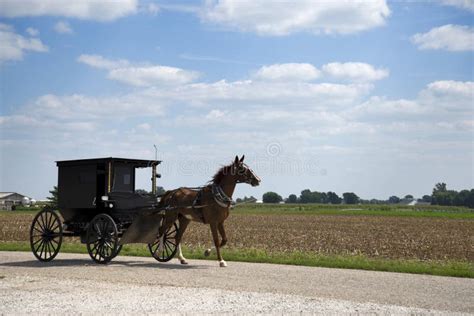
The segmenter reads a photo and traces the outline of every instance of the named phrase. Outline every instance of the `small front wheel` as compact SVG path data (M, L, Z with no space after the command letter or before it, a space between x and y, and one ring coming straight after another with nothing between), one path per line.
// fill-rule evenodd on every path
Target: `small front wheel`
M45 262L53 260L59 252L62 242L63 235L62 224L60 218L54 211L48 210L43 210L36 215L30 228L30 246L33 253L39 261Z
M87 229L86 242L88 252L91 258L96 262L101 264L105 264L109 262L117 255L118 243L118 232L117 227L112 217L106 214L99 214L92 219Z
M157 261L162 262L166 262L171 260L175 255L177 251L176 236L178 232L178 226L175 222L164 234L163 236L157 238L154 243L148 245L149 250L151 254Z

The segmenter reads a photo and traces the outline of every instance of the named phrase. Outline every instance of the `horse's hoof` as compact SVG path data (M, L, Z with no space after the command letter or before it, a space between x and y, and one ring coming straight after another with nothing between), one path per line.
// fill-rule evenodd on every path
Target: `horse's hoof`
M222 267L227 267L227 265L225 261L223 260L219 262L221 268Z
M183 259L181 259L180 262L181 264L186 265L188 264L187 260Z
M206 251L205 249L204 256L208 257L209 255L210 257L211 251L211 249L207 249Z

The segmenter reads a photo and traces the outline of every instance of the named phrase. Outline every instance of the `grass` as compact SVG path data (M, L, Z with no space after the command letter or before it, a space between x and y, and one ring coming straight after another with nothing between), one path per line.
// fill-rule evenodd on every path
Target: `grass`
M466 261L436 261L404 260L377 258L371 258L361 255L324 255L315 253L298 251L284 252L269 252L257 249L223 249L223 255L226 260L231 261L282 264L333 268L356 269L367 270L421 274L470 278L474 278L474 263ZM122 250L120 255L150 257L149 251L145 245L125 245ZM0 251L30 251L30 247L28 243L22 242L2 242L0 245ZM205 249L190 249L183 246L183 252L186 257L190 259L215 259L215 256L205 257L203 253ZM87 253L85 245L74 243L62 243L61 252L68 253Z
M234 208L233 213L237 215L246 214L259 215L257 214L280 215L330 215L353 216L361 215L368 216L414 217L432 217L452 219L474 219L474 210L463 207L441 206L434 205L420 206L392 205L376 205L372 204L352 205L307 204L244 204Z
M359 215L368 216L412 217L432 217L454 219L474 219L474 210L466 207L430 205L420 205L414 206L391 204L360 204L354 205L338 204L334 205L328 204L258 204L250 203L236 206L232 211L236 215L248 214L255 215L328 215L355 216ZM32 208L18 208L14 211L0 212L0 216L5 216L17 214L34 214L42 209L36 207Z

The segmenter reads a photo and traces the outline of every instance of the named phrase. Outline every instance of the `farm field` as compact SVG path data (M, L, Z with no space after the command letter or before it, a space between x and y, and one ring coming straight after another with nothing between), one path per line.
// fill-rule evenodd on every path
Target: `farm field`
M394 260L400 262L419 262L432 265L443 264L460 264L470 274L474 274L474 214L471 210L460 208L425 207L421 208L378 206L356 206L351 208L347 206L307 205L244 205L234 209L225 224L229 241L224 251L224 256L243 261L271 262L276 258L284 258L274 262L282 262L285 257L292 258L288 263L311 265L311 260L343 257L347 261L363 258L365 260ZM8 244L22 245L21 249L28 249L27 244L29 227L35 212L10 212L0 214L0 249L6 250ZM199 258L202 250L210 246L212 238L207 225L191 223L184 237L185 253L193 258ZM129 246L123 249L125 254L147 254L142 246ZM72 244L79 242L75 240Z

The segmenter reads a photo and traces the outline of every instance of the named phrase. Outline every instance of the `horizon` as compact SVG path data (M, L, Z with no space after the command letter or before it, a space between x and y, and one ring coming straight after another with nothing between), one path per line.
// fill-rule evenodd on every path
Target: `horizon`
M157 145L157 159L163 161L157 171L163 175L156 183L166 189L204 185L220 167L245 154L245 161L263 181L259 187L238 185L233 199L274 191L285 198L306 189L323 192L353 192L363 199L430 195L436 183L443 182L456 191L474 188L474 4L466 1L400 2L377 0L366 2L335 3L306 1L291 4L279 2L267 7L263 1L171 1L124 0L105 7L99 2L86 0L68 7L60 1L38 2L0 1L0 140L0 192L17 192L43 201L57 182L55 161L117 156L127 158L154 159ZM148 173L139 171L136 187L149 190L151 184Z

